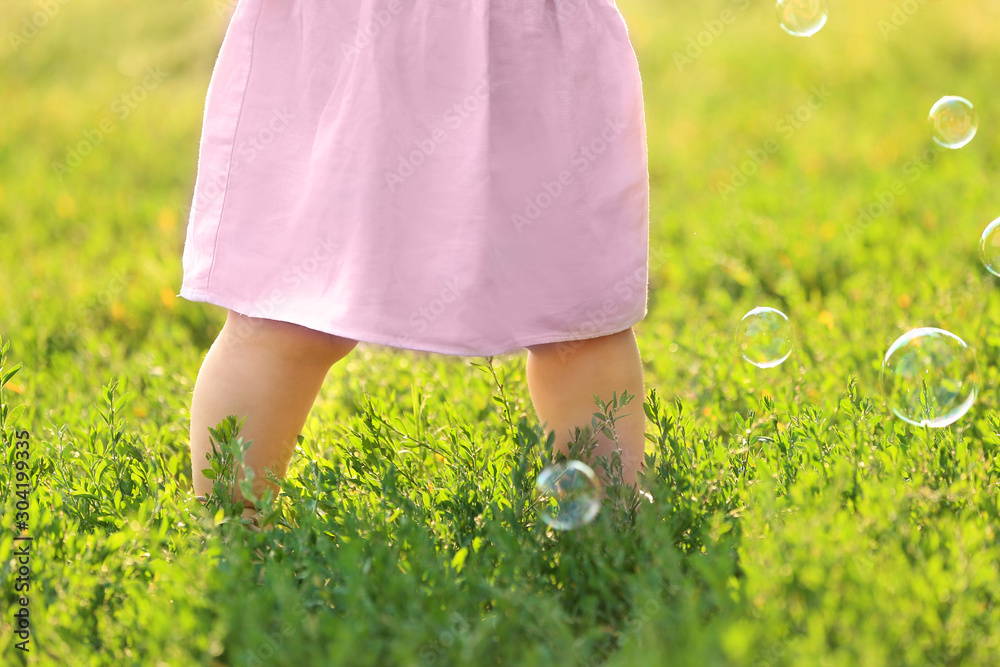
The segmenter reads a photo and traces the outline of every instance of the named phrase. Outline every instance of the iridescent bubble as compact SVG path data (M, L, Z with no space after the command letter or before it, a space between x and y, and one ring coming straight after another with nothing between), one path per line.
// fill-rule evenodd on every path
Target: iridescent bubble
M815 34L826 24L828 17L828 9L827 0L777 0L776 9L780 25L786 32L794 36L807 37Z
M900 337L891 345L884 358L881 377L882 386L893 413L906 422L918 426L943 427L953 423L967 413L974 403L978 392L978 368L974 351L958 336L942 329L926 327L912 330Z
M969 143L975 135L978 127L978 116L972 104L966 99L956 96L945 96L936 102L931 109L928 119L932 129L933 140L938 144L946 148L957 149L962 147Z
M590 467L580 461L570 460L546 467L537 478L536 485L539 495L539 515L546 524L557 530L570 530L590 523L599 512L601 488L594 472Z
M741 354L746 361L760 368L771 368L784 362L790 356L794 342L794 331L786 315L780 311L769 307L757 307L745 314L737 330L737 339Z
M1000 276L1000 218L997 218L986 227L982 234L980 241L980 256L983 263L988 270L995 275Z

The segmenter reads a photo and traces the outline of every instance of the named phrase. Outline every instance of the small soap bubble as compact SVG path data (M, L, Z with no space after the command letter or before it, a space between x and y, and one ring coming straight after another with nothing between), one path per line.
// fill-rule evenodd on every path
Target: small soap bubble
M570 460L546 467L538 476L536 486L539 496L539 515L546 524L557 530L571 530L590 523L599 513L601 488L594 472L590 467L580 461Z
M780 26L788 33L794 36L807 37L815 34L826 24L828 17L828 9L827 0L777 0L776 8Z
M882 385L892 412L903 421L917 426L942 427L952 424L966 414L974 404L978 391L979 373L974 351L960 338L953 333L937 328L925 327L909 331L891 345L884 358L881 377Z
M938 100L931 109L928 119L931 126L933 140L941 146L952 149L958 149L969 143L976 134L978 126L978 116L972 104L967 99L956 96L945 96Z
M990 272L1000 277L1000 218L999 217L987 226L982 234L980 241L980 256L983 263Z
M794 338L792 326L785 314L776 309L768 307L757 307L744 314L737 331L737 339L741 355L748 362L760 368L769 368L779 365L789 357L793 348Z

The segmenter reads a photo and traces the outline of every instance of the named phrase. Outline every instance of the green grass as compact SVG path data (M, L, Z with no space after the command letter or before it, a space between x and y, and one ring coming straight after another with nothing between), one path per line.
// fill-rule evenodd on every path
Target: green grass
M436 356L363 344L332 369L272 510L286 523L253 535L204 511L191 497L187 443L190 394L200 363L225 318L220 309L175 298L207 84L226 22L213 0L133 4L103 0L71 0L16 51L9 38L42 4L6 0L0 47L0 334L8 345L0 374L0 427L5 439L0 530L0 662L63 665L824 665L994 665L1000 645L1000 544L997 284L977 260L979 233L998 214L992 181L1000 148L1000 105L995 92L996 2L925 3L896 30L883 35L892 5L834 2L830 23L814 37L798 40L779 31L770 2L620 2L643 73L652 191L650 313L636 328L649 391L623 408L647 413L648 489L657 501L636 514L625 498L608 502L591 526L559 534L548 532L532 507L532 483L547 459L527 392L522 353L489 360ZM946 430L913 429L890 415L879 387L880 360L893 340L916 326L940 326L974 347L982 374L981 396L969 414ZM30 432L31 653L15 650L15 434ZM788 362L764 372L740 361L732 336L742 314L758 304L779 307L794 322L798 344ZM934 101L947 93L968 97L981 114L979 136L959 151L933 151L925 118ZM106 118L115 125L92 153L60 180L52 165ZM736 18L683 69L674 58L728 7ZM111 110L152 65L167 75L124 119ZM749 155L771 140L778 146L744 185L722 197L719 188ZM830 94L790 136L780 121L806 102L817 85ZM896 183L903 191L868 225L856 217Z

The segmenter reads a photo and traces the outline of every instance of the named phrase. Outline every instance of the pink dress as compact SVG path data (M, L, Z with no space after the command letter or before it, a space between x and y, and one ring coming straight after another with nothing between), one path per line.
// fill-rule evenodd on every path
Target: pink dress
M208 87L195 188L184 247L181 298L214 304L250 316L284 321L359 341L437 353L470 356L498 355L533 344L585 339L622 331L646 317L649 193L643 100L638 63L622 16L612 0L238 0Z

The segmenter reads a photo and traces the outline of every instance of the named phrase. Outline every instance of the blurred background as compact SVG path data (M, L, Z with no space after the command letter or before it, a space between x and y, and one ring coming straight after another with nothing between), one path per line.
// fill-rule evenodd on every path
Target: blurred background
M771 2L732 0L691 3L619 0L643 75L651 186L650 312L639 326L650 370L676 394L706 401L714 390L698 376L724 377L728 369L704 364L718 358L736 361L731 338L741 315L755 305L771 305L790 314L799 337L795 362L775 373L802 373L820 363L846 369L873 392L881 354L900 332L917 325L942 325L991 355L999 343L983 322L997 317L992 281L977 261L978 234L999 213L991 185L996 173L999 111L992 68L999 54L1000 0L880 2L831 2L829 23L813 37L800 38L781 31ZM14 391L51 372L62 380L39 389L37 405L53 405L94 388L74 367L96 377L121 372L136 360L146 368L175 370L192 383L200 360L224 321L223 309L178 298L185 227L194 183L205 93L233 4L222 0L138 4L114 0L6 0L1 8L0 85L5 101L0 120L0 328L35 374L23 374ZM925 116L938 97L953 94L971 99L980 115L980 132L968 146L956 151L935 149ZM832 375L799 386L817 401Z

